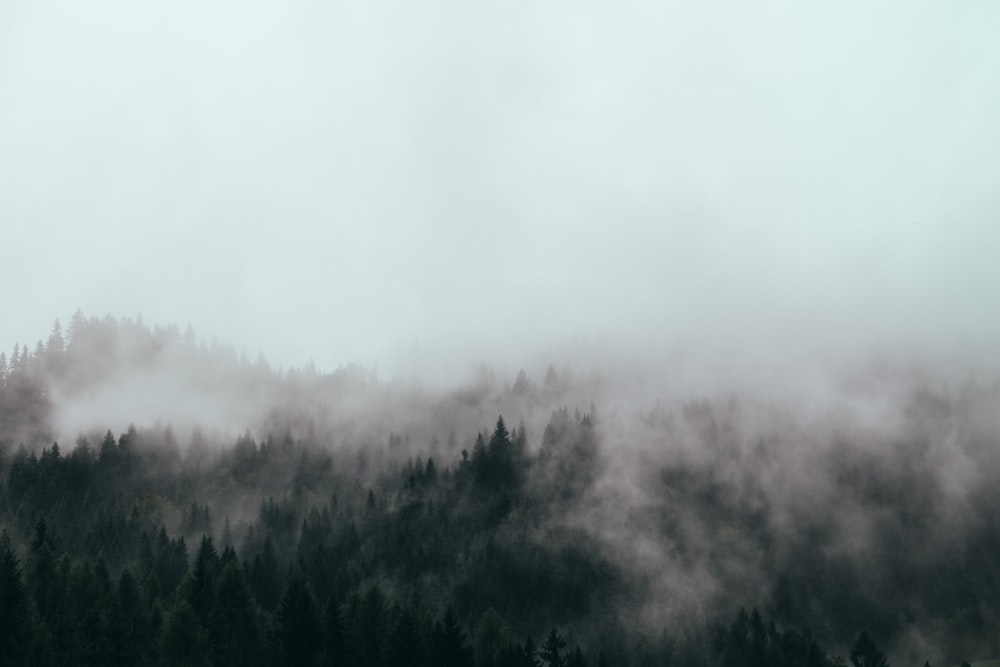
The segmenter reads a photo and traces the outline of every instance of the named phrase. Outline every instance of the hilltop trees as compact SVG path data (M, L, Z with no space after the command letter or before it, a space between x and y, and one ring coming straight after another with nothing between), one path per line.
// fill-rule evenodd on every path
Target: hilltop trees
M524 482L527 470L527 457L523 432L510 433L501 414L498 418L492 434L487 442L481 433L477 435L472 454L471 464L477 485L485 489L495 491L514 491Z
M39 346L16 345L10 357L0 355L0 551L0 664L283 664L520 666L602 664L834 665L821 643L841 645L861 625L885 642L886 655L863 633L848 657L856 667L887 667L887 655L921 630L943 647L934 664L957 664L969 646L995 646L999 589L994 556L1000 527L993 501L1000 468L996 447L995 391L972 387L940 394L927 389L899 409L887 436L848 426L831 434L731 399L696 398L653 407L631 422L621 406L583 411L558 402L585 394L566 371L537 387L521 372L511 387L486 376L469 391L435 393L394 386L357 373L282 372L264 363L252 364L173 329L80 316ZM216 391L238 407L234 437L180 423L131 426L119 435L103 423L59 443L52 435L52 397L86 399L100 383L169 366L185 378L162 404L194 398L202 414L218 415L200 400Z

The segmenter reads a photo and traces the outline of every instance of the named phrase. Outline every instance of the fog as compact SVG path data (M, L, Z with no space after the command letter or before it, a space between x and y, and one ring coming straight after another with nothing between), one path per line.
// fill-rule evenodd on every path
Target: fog
M824 8L777 2L751 9L739 3L432 3L191 3L5 1L0 14L0 350L31 341L76 310L185 325L285 367L314 361L327 371L354 360L377 367L381 376L458 374L479 361L517 365L571 348L667 354L680 345L729 356L844 353L879 345L953 349L996 339L1000 324L990 299L999 279L996 261L1000 125L998 10L992 3L843 5Z
M71 2L0 0L0 352L48 338L54 318L115 316L94 347L48 353L59 381L44 379L53 413L42 429L11 408L9 442L70 443L79 435L169 423L186 449L198 425L221 450L246 430L263 440L272 430L340 452L367 451L359 476L430 453L445 467L501 414L527 429L535 492L554 474L542 454L545 429L562 406L593 416L600 447L581 491L538 520L538 531L579 531L629 579L613 609L646 632L763 601L780 610L781 581L827 595L810 570L777 571L803 553L821 556L816 571L843 578L883 625L877 598L900 600L912 616L892 626L896 655L923 660L948 634L940 618L892 576L893 537L915 544L914 563L937 563L971 535L987 545L992 518L977 513L1000 474L995 450L998 342L1000 127L1000 6L989 2L808 5L800 3L509 2ZM178 326L167 344L132 349L104 343L138 322ZM784 610L787 618L822 619L824 608ZM50 404L10 390L14 402ZM827 564L847 560L853 580ZM912 509L920 518L896 518L897 507ZM531 387L515 385L523 367ZM177 334L191 323L196 340ZM546 385L550 365L561 380Z

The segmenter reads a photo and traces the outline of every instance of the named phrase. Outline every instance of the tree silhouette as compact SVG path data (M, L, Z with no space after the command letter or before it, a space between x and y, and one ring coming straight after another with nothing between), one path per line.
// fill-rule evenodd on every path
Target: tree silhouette
M210 664L209 644L207 635L190 603L185 599L179 597L163 621L159 642L160 656L166 664L188 667L202 667Z
M319 610L309 585L301 576L293 576L282 597L275 615L274 639L283 664L308 666L315 664L322 644Z
M396 611L396 617L389 638L386 654L385 667L409 667L413 665L421 665L424 660L424 653L416 617L413 611L407 607Z
M436 623L432 633L432 642L430 660L431 664L447 667L472 667L474 660L472 650L467 646L465 633L458 622L450 606L440 621Z
M327 664L337 665L344 664L346 659L347 635L345 624L339 602L335 594L331 594L326 603L324 611L324 636Z
M231 561L224 568L220 576L210 616L208 628L213 654L213 663L218 666L225 665L253 665L258 657L258 636L254 604L240 569L236 563Z
M540 656L550 667L562 667L565 663L560 653L566 646L565 640L553 626L541 647Z
M862 631L858 636L850 652L850 660L854 667L888 667L889 665L885 657L877 648L866 631Z
M506 647L509 642L507 625L497 611L490 606L482 615L476 628L474 643L475 660L477 667L491 667L497 664L501 653Z
M8 532L4 530L0 535L0 660L5 664L17 665L26 664L26 658L30 651L31 637L31 626L29 620L29 605L27 591L22 581L20 563L13 550Z

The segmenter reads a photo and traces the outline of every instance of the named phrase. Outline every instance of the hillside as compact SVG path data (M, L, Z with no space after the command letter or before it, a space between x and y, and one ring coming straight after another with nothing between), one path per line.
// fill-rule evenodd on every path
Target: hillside
M167 327L76 315L64 336L58 324L45 342L0 358L0 617L5 618L0 643L4 664L251 664L462 665L828 664L886 654L892 664L949 664L998 653L1000 526L994 495L1000 478L998 384L981 379L957 383L931 375L874 367L847 374L814 405L763 392L657 393L636 376L565 368L502 377L485 366L468 383L445 390L380 380L364 368L276 370Z

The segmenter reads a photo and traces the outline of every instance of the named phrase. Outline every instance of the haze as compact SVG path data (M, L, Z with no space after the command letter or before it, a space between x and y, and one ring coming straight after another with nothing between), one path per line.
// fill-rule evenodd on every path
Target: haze
M570 346L656 353L679 345L747 354L905 344L920 349L974 348L998 337L1000 130L1000 7L995 3L810 3L507 2L65 2L2 0L0 9L0 350L44 338L56 316L66 322L75 309L177 323L287 366L313 361L326 370L356 360L389 372L453 367L482 360L513 363Z

